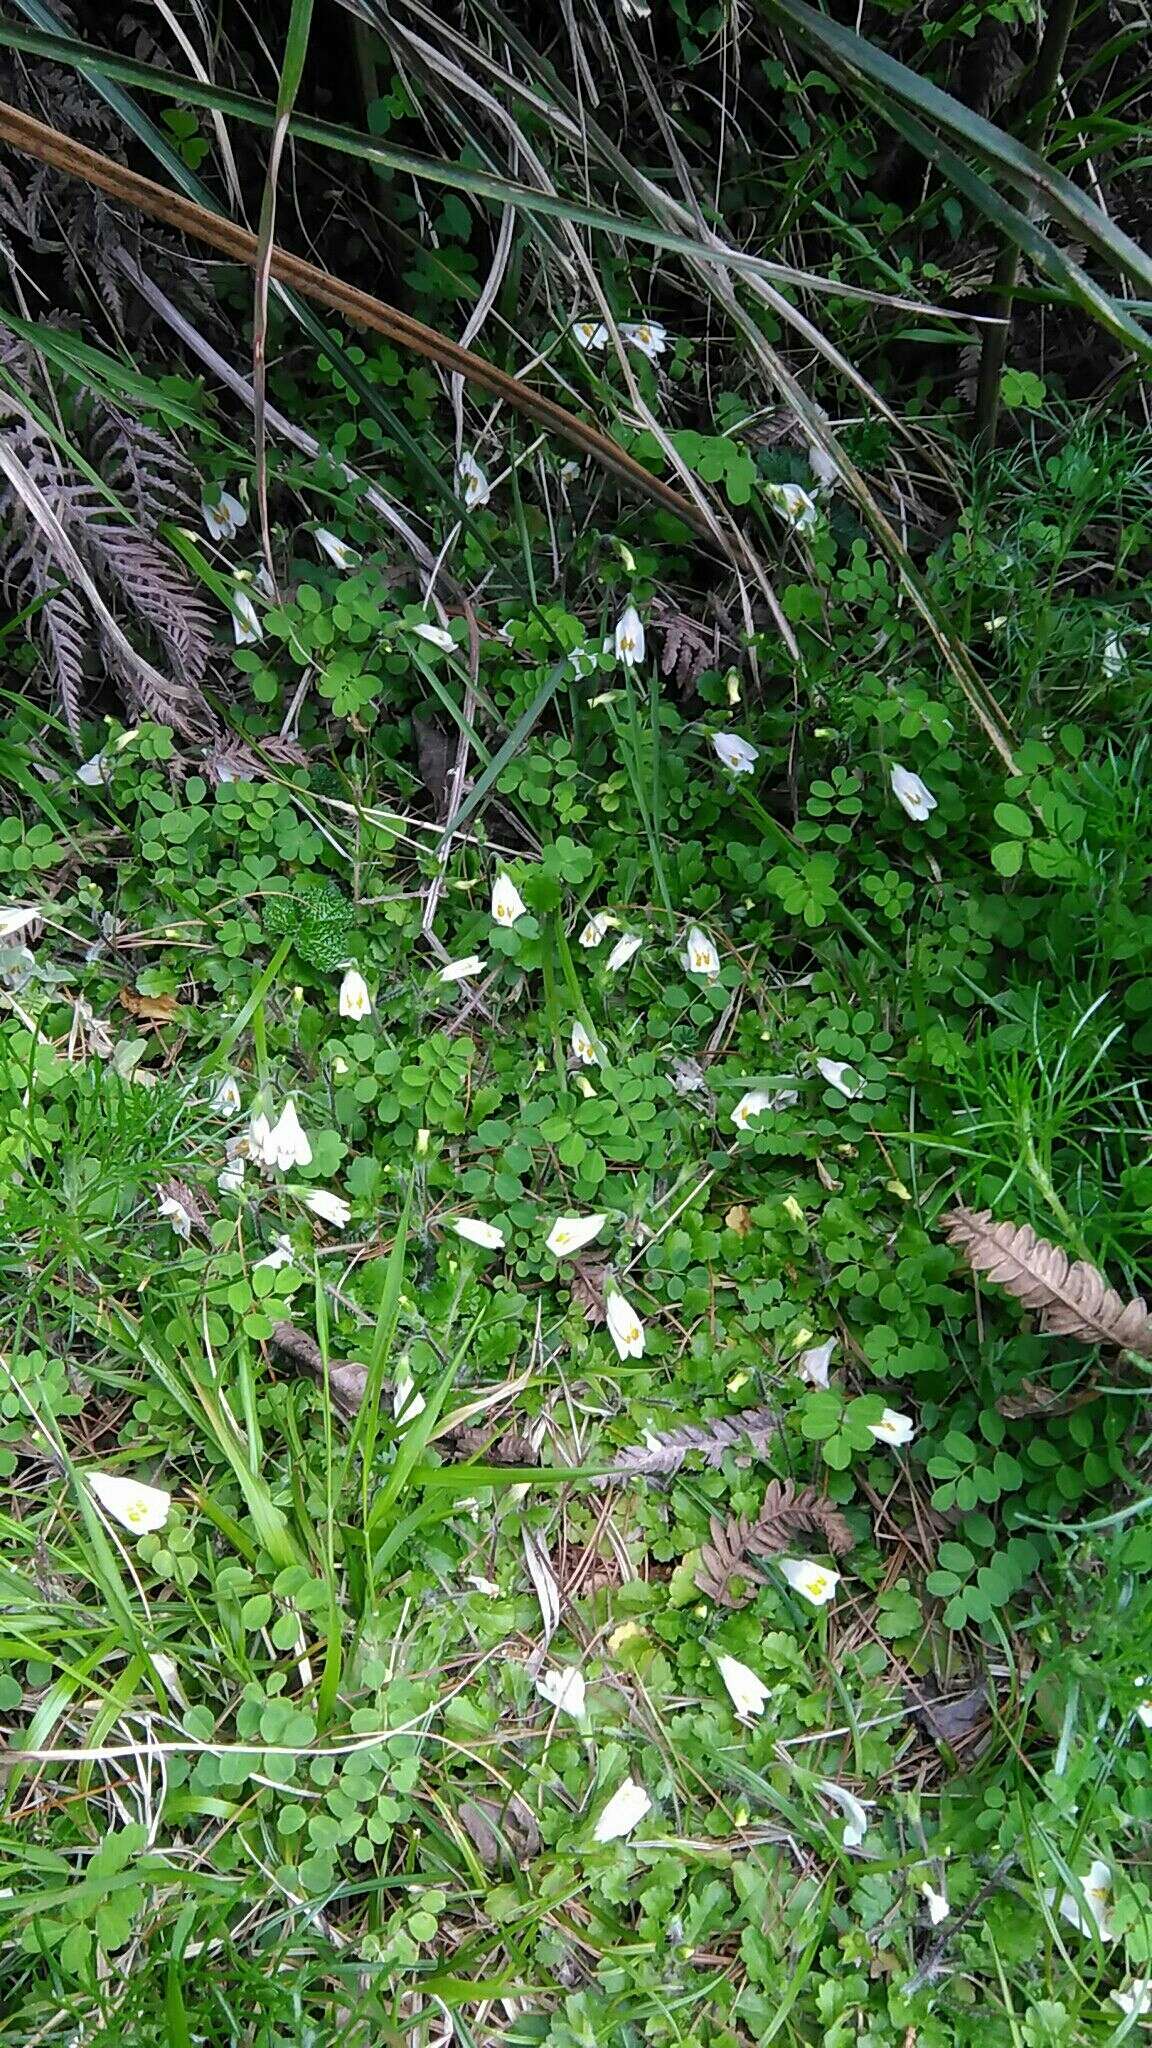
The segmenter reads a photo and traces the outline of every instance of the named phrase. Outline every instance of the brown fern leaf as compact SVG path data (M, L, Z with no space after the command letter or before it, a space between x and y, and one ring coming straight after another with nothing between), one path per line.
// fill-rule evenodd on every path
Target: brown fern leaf
M699 1454L709 1468L719 1468L727 1451L746 1445L756 1454L763 1455L778 1425L772 1409L760 1407L731 1418L717 1418L703 1424L686 1424L667 1432L650 1432L644 1444L624 1448L617 1454L607 1478L620 1479L641 1476L670 1476L677 1472L688 1454Z
M995 1221L990 1211L974 1212L962 1207L951 1212L944 1223L947 1241L959 1250L975 1272L983 1274L1038 1314L1041 1328L1050 1334L1071 1336L1085 1342L1113 1346L1152 1359L1152 1318L1144 1301L1137 1297L1125 1304L1096 1267L1084 1261L1070 1262L1062 1249L1037 1236L1030 1226Z
M814 1489L796 1486L792 1481L771 1481L756 1519L737 1516L723 1522L714 1517L710 1524L710 1541L702 1549L694 1583L722 1606L736 1607L746 1603L749 1593L733 1594L730 1583L733 1577L763 1579L752 1558L779 1555L793 1548L799 1535L818 1533L824 1547L838 1557L852 1548L855 1540L850 1527L834 1506Z

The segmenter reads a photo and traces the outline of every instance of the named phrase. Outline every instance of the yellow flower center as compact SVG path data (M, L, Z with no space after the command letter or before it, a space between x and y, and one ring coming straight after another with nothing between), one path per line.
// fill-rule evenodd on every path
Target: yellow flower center
M814 1595L821 1595L826 1589L828 1582L826 1574L817 1572L811 1575L809 1581L809 1591Z
M557 1231L555 1241L558 1246L563 1246L569 1243L571 1238L571 1233L564 1231Z

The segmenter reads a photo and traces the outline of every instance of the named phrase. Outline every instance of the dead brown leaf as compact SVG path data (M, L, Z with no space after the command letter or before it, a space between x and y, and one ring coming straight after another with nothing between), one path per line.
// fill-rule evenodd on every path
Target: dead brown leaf
M141 994L130 987L122 987L118 999L121 1007L140 1021L159 1025L172 1022L179 1014L180 1005L175 997L170 995L150 996Z
M575 1266L570 1285L571 1299L584 1313L590 1324L597 1325L603 1324L606 1319L604 1299L609 1270L608 1265L579 1262Z
M459 1820L472 1841L482 1863L489 1867L519 1865L532 1860L539 1852L541 1844L540 1832L532 1812L521 1797L514 1793L505 1805L489 1798L470 1798L463 1801L459 1809Z
M1025 1377L1016 1393L1003 1395L995 1401L996 1411L1005 1419L1021 1419L1033 1416L1066 1414L1099 1398L1100 1390L1093 1379L1074 1388L1061 1391Z
M743 1204L736 1204L727 1211L724 1219L727 1227L741 1237L747 1236L752 1228L752 1220L748 1208Z

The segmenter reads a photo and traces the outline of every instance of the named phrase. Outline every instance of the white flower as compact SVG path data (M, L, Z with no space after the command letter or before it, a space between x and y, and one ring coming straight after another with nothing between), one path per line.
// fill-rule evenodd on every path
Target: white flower
M743 1130L748 1128L752 1118L757 1117L775 1106L775 1098L772 1093L762 1090L750 1090L743 1095L731 1113L731 1122L739 1129Z
M37 908L25 906L11 906L0 909L0 940L6 939L22 931L39 917L40 913Z
M239 1114L242 1106L240 1091L238 1084L232 1075L227 1075L220 1083L209 1106L212 1114L222 1117L231 1117Z
M858 1799L855 1794L832 1781L819 1781L817 1789L840 1808L847 1818L842 1837L843 1844L847 1849L860 1847L868 1828L866 1804Z
M595 1043L578 1019L573 1022L571 1033L571 1047L573 1056L585 1066L599 1064L599 1056Z
M736 1714L740 1719L749 1720L761 1715L771 1695L771 1690L752 1669L732 1656L724 1654L717 1658L717 1668L733 1704Z
M299 1121L293 1100L289 1097L275 1125L262 1111L253 1117L249 1130L250 1155L256 1164L267 1170L287 1171L296 1166L307 1166L312 1160L311 1146Z
M605 324L592 320L584 320L575 323L571 330L572 336L580 348L586 351L601 351L606 347L608 340L608 331Z
M915 1435L915 1425L911 1417L886 1407L878 1421L868 1425L870 1433L879 1441L900 1448L912 1441Z
M107 781L107 755L101 750L84 762L76 771L76 779L83 784L90 787L102 786Z
M810 533L820 524L820 508L814 496L798 484L792 482L778 483L765 484L765 492L770 502L785 518L790 526L799 533Z
M259 643L263 637L263 631L258 614L246 591L237 587L233 592L230 599L235 645L240 646Z
M416 1419L425 1409L426 1403L424 1396L415 1389L411 1375L404 1373L395 1383L393 1391L393 1414L396 1421L406 1426Z
M227 1161L218 1174L216 1184L219 1192L224 1195L238 1194L244 1186L246 1166L244 1158L239 1155Z
M1103 676L1108 680L1114 680L1124 671L1127 661L1127 652L1124 637L1113 627L1106 634L1101 665Z
M89 1488L105 1511L131 1533L140 1534L155 1532L164 1527L169 1517L172 1496L168 1491L119 1475L100 1472L86 1474Z
M685 951L680 957L681 963L688 972L702 975L710 981L718 978L721 963L716 947L708 936L698 927L692 927L688 932Z
M559 478L562 483L570 483L579 478L582 468L581 462L574 458L567 458L560 463L558 473Z
M1131 2018L1142 2018L1152 2010L1152 1978L1147 1979L1133 1978L1127 1990L1114 1991L1109 1994L1111 1999L1125 2016Z
M605 1298L606 1326L621 1359L642 1356L645 1348L645 1326L635 1310L623 1295L617 1291L609 1291Z
M479 1574L466 1574L467 1582L486 1597L495 1599L503 1597L502 1589L498 1584Z
M470 510L484 505L489 501L491 493L487 476L471 453L465 452L460 456L456 468L457 485L465 507Z
M937 807L937 800L918 775L898 765L894 765L891 770L890 779L893 793L909 817L915 822L925 822Z
M178 1667L174 1659L164 1651L147 1652L150 1663L154 1671L169 1694L181 1708L187 1709L188 1703L181 1681Z
M721 763L733 774L752 773L760 751L739 735L727 731L712 734L712 744Z
M157 1196L157 1212L159 1219L170 1221L174 1233L179 1240L186 1242L191 1238L192 1220L190 1213L184 1204L173 1196Z
M836 1570L807 1559L799 1561L782 1558L777 1560L779 1569L790 1587L816 1606L822 1606L833 1600L841 1575Z
M625 934L615 945L608 956L605 965L607 972L612 973L619 971L634 955L639 949L643 942L642 936L637 934Z
M1146 1696L1137 1701L1135 1712L1137 1716L1145 1727L1152 1728L1152 1691ZM1147 1676L1142 1676L1135 1681L1137 1689L1149 1686L1150 1682Z
M847 1063L819 1056L815 1061L816 1068L826 1082L850 1100L858 1098L864 1091L865 1084L861 1077ZM852 1083L845 1078L849 1075L854 1075Z
M202 500L202 514L205 526L210 537L222 540L232 538L247 523L248 515L246 508L239 498L222 489L217 503L211 504Z
M546 1248L557 1257L568 1256L578 1252L599 1234L607 1220L605 1214L596 1214L585 1217L561 1216L553 1225L546 1240Z
M832 456L816 443L810 443L807 453L810 471L818 486L827 489L834 489L839 480L840 474L838 465Z
M345 972L340 988L338 1002L339 1015L346 1019L359 1020L369 1015L373 1007L367 984L362 974L352 966Z
M502 1249L505 1244L505 1234L500 1228L480 1219L462 1217L453 1220L451 1228L464 1240L486 1249Z
M621 323L619 330L621 338L627 345L635 348L650 360L654 360L665 351L667 340L667 329L659 323L643 321L638 323Z
M951 1907L946 1893L934 1890L930 1883L925 1882L920 1886L921 1894L925 1901L931 1926L939 1925L950 1916Z
M338 537L329 530L319 526L314 531L314 537L319 551L329 559L338 570L347 571L355 568L361 559L361 552Z
M304 1198L304 1204L311 1213L334 1228L342 1230L347 1226L351 1213L351 1205L347 1200L328 1190L316 1189L308 1192Z
M652 1802L646 1791L628 1777L609 1800L596 1821L592 1838L598 1843L606 1843L629 1834L651 1809Z
M1058 1899L1058 1912L1079 1932L1089 1936L1096 1934L1109 1943L1116 1938L1109 1914L1112 1881L1109 1865L1100 1858L1092 1862L1086 1875L1078 1880L1083 1894L1083 1901L1073 1892L1064 1892ZM1050 1907L1057 1899L1056 1888L1049 1888L1043 1896Z
M645 630L638 612L630 603L621 615L614 629L613 648L616 658L627 667L643 662L645 655Z
M415 634L429 644L445 652L454 651L456 644L450 632L442 628L425 623L419 623L412 628Z
M293 1263L295 1256L290 1238L285 1234L280 1234L276 1237L273 1250L255 1263L253 1270L264 1268L275 1271Z
M447 963L439 972L437 978L441 983L450 984L480 975L484 970L485 963L481 955L474 954Z
M579 1721L585 1717L586 1687L582 1674L575 1667L551 1668L536 1680L536 1692L549 1704Z
M798 1377L810 1385L822 1388L827 1388L830 1361L838 1340L833 1336L821 1344L802 1351L795 1368Z
M597 671L598 663L596 653L584 642L569 653L568 660L573 678L577 681L582 681L589 675Z
M515 885L507 874L501 872L494 883L491 901L491 916L496 923L511 926L526 912L526 906Z
M601 944L608 931L615 925L616 921L609 913L601 912L591 916L579 938L579 944L586 949L593 949Z

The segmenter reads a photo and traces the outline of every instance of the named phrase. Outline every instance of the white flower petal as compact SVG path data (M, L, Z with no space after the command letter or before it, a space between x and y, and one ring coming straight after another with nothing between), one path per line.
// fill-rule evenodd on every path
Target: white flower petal
M164 1527L169 1517L172 1495L167 1491L118 1474L94 1472L86 1474L88 1486L100 1504L111 1517L132 1533L139 1534L154 1532Z
M223 1195L229 1196L238 1194L242 1191L245 1179L246 1164L243 1156L238 1156L225 1164L218 1173L216 1183L218 1191Z
M350 967L344 974L339 991L338 1010L341 1018L359 1020L369 1015L373 1007L367 984L362 974L356 969Z
M611 1797L601 1812L594 1826L593 1837L597 1843L606 1843L630 1834L651 1809L651 1799L644 1789L628 1777Z
M169 1221L177 1238L185 1242L191 1238L192 1219L187 1207L176 1198L171 1196L157 1196L157 1214L160 1219Z
M828 1387L829 1364L837 1345L837 1338L831 1337L821 1344L802 1351L795 1368L798 1378L811 1385L822 1388Z
M613 650L618 661L628 668L644 661L646 647L645 630L638 611L630 603L621 615L614 630L613 641Z
M230 539L247 523L248 515L247 510L241 500L227 491L221 490L217 504L209 504L206 500L202 502L202 514L205 527L211 538L219 540Z
M600 945L608 932L617 922L607 911L595 914L589 919L579 937L579 943L583 948L592 949Z
M502 1229L483 1220L465 1217L453 1219L451 1227L459 1237L482 1248L493 1250L504 1248L505 1243L505 1235Z
M314 538L321 554L327 557L338 570L348 571L356 567L362 559L360 551L344 541L327 529L319 527L314 530Z
M843 1844L847 1849L860 1847L868 1828L866 1804L850 1791L832 1781L819 1781L817 1789L840 1808L846 1817L842 1838Z
M717 1669L728 1692L737 1716L742 1719L753 1719L762 1714L772 1691L751 1668L733 1657L725 1654L717 1658Z
M627 1299L618 1291L610 1290L605 1295L605 1310L607 1329L621 1359L642 1356L645 1350L646 1336L644 1323Z
M507 874L500 873L494 885L491 902L491 916L496 923L511 927L525 912L527 907L515 885Z
M546 1240L546 1247L555 1257L571 1256L596 1238L607 1220L603 1213L582 1217L562 1216L555 1221Z
M592 319L575 322L570 330L579 347L586 351L601 351L606 347L608 340L608 330L605 324Z
M713 747L722 765L734 774L752 773L760 751L737 734L726 732L712 734Z
M689 973L699 974L711 981L719 976L721 965L718 952L712 940L698 927L692 927L688 932L685 951L680 957L681 963Z
M775 1105L775 1098L771 1092L762 1090L753 1090L745 1093L740 1099L731 1113L731 1121L740 1131L749 1128L751 1120L772 1109Z
M937 800L918 775L898 765L894 765L891 770L890 779L893 793L911 820L920 823L925 822L937 807Z
M1057 1909L1063 1918L1079 1932L1090 1937L1096 1935L1110 1943L1117 1938L1110 1917L1110 1907L1112 1880L1109 1865L1101 1859L1094 1859L1085 1877L1079 1878L1083 1899L1069 1890L1059 1897ZM1045 1891L1045 1900L1050 1906L1057 1899L1056 1889Z
M412 628L415 635L431 645L444 652L454 651L456 644L452 634L445 629L421 622Z
M9 938L24 930L39 918L40 913L37 908L26 906L10 906L0 909L0 940Z
M337 1229L345 1229L351 1216L351 1204L335 1193L324 1189L309 1190L304 1199L305 1207L321 1220Z
M259 616L246 591L237 587L231 594L230 603L235 643L240 646L260 643L263 637L263 630Z
M1127 1988L1109 1993L1110 1998L1119 2008L1122 2014L1130 2018L1142 2018L1152 2012L1152 1979L1133 1978Z
M455 961L448 962L439 971L437 978L441 983L450 984L478 976L484 971L485 963L481 955L472 954Z
M549 1704L579 1721L584 1719L586 1708L586 1685L582 1674L574 1667L553 1668L542 1674L536 1681L536 1692Z
M76 780L89 787L99 787L107 782L107 754L101 750L85 761L76 771Z
M580 1021L576 1019L571 1026L571 1048L573 1057L586 1066L599 1065L599 1055L594 1041Z
M242 1106L240 1090L237 1082L231 1074L222 1079L209 1105L211 1113L220 1117L232 1117L239 1114Z
M800 485L792 482L776 483L765 484L765 493L771 503L784 517L790 526L799 533L810 533L820 524L820 508L815 498Z
M928 1911L930 1925L935 1926L939 1925L950 1916L951 1908L946 1893L934 1890L930 1883L926 1882L919 1887Z
M813 442L809 446L807 451L809 467L815 481L821 488L830 490L836 487L840 479L840 469L835 459L818 444Z
M643 321L638 323L622 323L619 328L620 335L625 344L636 349L650 360L654 360L665 351L667 340L667 330L663 325L653 322Z
M642 936L637 934L626 934L618 940L606 959L605 968L608 973L616 973L629 962L643 943Z
M483 506L489 501L491 494L488 478L472 454L465 452L460 457L456 469L458 492L466 508L470 510Z
M901 1447L912 1441L915 1435L915 1424L911 1417L886 1407L878 1421L868 1425L870 1433L880 1442L896 1447Z
M253 1270L265 1268L275 1271L293 1263L295 1256L290 1238L285 1234L279 1234L275 1240L274 1249L255 1263Z
M777 1561L778 1568L790 1587L816 1606L828 1604L834 1597L841 1575L838 1571L808 1559L797 1561L780 1557Z
M416 1390L411 1375L404 1373L395 1383L393 1391L393 1409L394 1419L404 1426L410 1425L425 1409L427 1404L424 1396Z
M853 1100L862 1095L866 1084L860 1075L845 1062L833 1060L825 1057L817 1057L815 1061L816 1068L825 1081L849 1100Z

